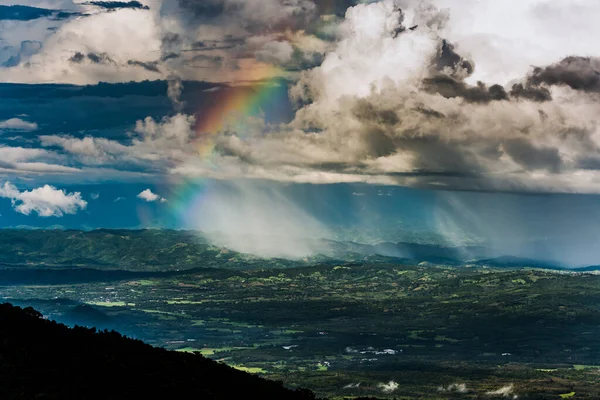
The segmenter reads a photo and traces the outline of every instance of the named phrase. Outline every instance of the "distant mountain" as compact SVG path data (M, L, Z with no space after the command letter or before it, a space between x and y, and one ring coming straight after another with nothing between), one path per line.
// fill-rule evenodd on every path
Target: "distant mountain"
M508 256L501 256L499 257L469 261L470 266L471 265L487 266L501 268L538 268L556 270L568 270L556 263L520 257Z
M591 272L600 271L600 266L596 265L597 266L592 266L577 268L573 269L573 271L580 272Z
M41 314L31 308L23 309L4 303L0 308L0 399L151 399L185 399L190 398L210 400L240 399L305 400L315 399L311 391L303 390L291 391L280 384L237 370L199 355L169 351L148 345L140 341L127 338L114 331L97 332L92 329L78 327L72 328L44 319Z
M167 230L114 230L101 229L92 231L60 230L0 230L0 263L4 267L43 266L57 268L80 267L90 267L95 269L137 271L173 271L200 267L209 268L219 267L224 268L284 267L294 265L293 261L278 259L265 260L252 256L238 253L211 245L205 240L200 232Z
M374 255L378 255L413 261L439 263L459 264L466 260L484 257L491 252L488 248L481 246L448 247L439 245L400 242L398 243L386 242L370 245L353 242L340 242L325 240L315 244L316 248L329 257L345 259L347 254Z
M494 251L484 246L466 246L452 247L443 245L399 242L387 242L368 244L320 239L307 240L306 245L315 253L300 260L276 258L262 258L254 255L241 253L211 244L200 232L172 230L116 230L101 229L92 231L60 230L0 230L0 284L71 283L126 279L141 279L167 273L178 273L195 269L211 268L230 269L268 269L294 267L328 263L350 262L419 263L423 262L458 266L466 264L504 268L530 267L557 270L568 269L558 263L512 256L493 257ZM583 272L598 271L600 267L593 266L571 270Z

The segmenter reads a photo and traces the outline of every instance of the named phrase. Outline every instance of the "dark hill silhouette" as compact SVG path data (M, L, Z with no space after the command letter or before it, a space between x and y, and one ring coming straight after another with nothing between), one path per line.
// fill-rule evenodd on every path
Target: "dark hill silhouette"
M238 370L195 354L179 353L153 347L138 340L129 339L114 331L101 331L79 327L71 328L43 318L41 314L30 307L24 309L3 303L0 307L0 399L100 399L104 400L125 399L246 399L301 400L314 399L312 392L305 390L290 391L279 384Z

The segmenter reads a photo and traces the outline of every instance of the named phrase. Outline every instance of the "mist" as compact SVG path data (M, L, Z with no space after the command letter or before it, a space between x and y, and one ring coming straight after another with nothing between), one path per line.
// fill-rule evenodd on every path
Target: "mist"
M293 259L301 258L315 254L317 250L314 246L314 239L322 238L331 236L326 226L305 210L281 187L276 184L260 181L246 180L244 181L217 181L212 183L206 191L202 199L193 211L195 228L201 229L208 239L216 245L240 252L252 254L263 257L277 257Z
M255 180L215 181L208 185L201 199L191 211L193 228L201 230L214 245L262 257L277 257L295 259L324 253L328 250L324 240L331 240L373 244L385 242L402 242L437 245L450 247L483 246L487 249L485 257L514 256L550 262L570 267L600 264L600 248L598 244L600 233L600 197L592 195L556 194L534 194L439 191L362 184L306 185L293 185ZM465 253L460 256L466 260L482 257Z

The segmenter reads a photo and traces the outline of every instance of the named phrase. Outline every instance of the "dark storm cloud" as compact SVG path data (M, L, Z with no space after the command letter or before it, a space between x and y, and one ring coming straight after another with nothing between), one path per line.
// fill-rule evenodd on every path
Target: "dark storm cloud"
M182 39L180 35L176 33L167 33L162 39L162 44L164 47L168 47L180 44Z
M421 107L416 107L414 110L428 117L439 118L444 118L445 116L444 114L430 108L428 108L423 106Z
M81 63L85 58L85 55L80 52L76 52L69 60L71 62L77 63Z
M397 16L398 14L396 27L393 29L392 33L392 37L395 38L400 34L407 30L406 29L406 28L403 23L404 23L405 15L402 9L398 8L396 8Z
M560 86L563 85L568 86L573 89L588 92L600 93L600 59L588 57L570 56L557 63L544 67L536 67L528 80L531 85L538 86L543 84Z
M494 101L508 100L509 97L505 89L500 85L495 84L488 87L485 83L479 82L474 86L469 85L462 80L468 77L474 72L475 66L473 62L463 57L455 51L455 46L443 38L440 44L439 51L436 57L432 62L432 76L423 80L423 89L430 93L437 93L447 98L454 98L459 97L471 103L488 103Z
M507 92L502 86L495 84L489 87L482 82L478 82L477 86L471 86L461 81L445 75L439 75L431 78L427 78L423 81L424 89L428 92L433 93L437 93L447 98L454 98L459 97L470 103L488 103L494 101L500 101L509 99Z
M550 147L537 147L522 138L503 141L503 149L513 160L528 170L546 170L553 173L559 173L563 162L557 149Z
M108 10L125 9L132 9L149 10L150 8L143 4L138 1L127 1L129 2L121 1L91 1L83 4L97 6Z
M86 59L95 64L115 64L114 60L106 53L89 53L86 55L80 52L76 52L73 56L69 58L69 61L73 63L83 63Z
M522 85L524 84L514 84L510 92L510 96L514 98L521 99L525 99L534 101L539 102L552 101L552 96L548 88L543 87L539 86L534 86L530 84Z
M135 60L129 60L127 65L140 67L151 72L154 72L159 73L160 71L158 67L158 63L156 62L143 62Z
M462 72L469 76L473 73L475 67L473 62L464 58L454 51L454 45L453 45L444 39L442 42L439 57L436 63L436 67L438 71L443 72L449 69L453 75L457 73Z
M180 57L182 55L172 52L171 53L167 53L162 56L161 59L163 61L167 61L172 59L176 59Z
M358 100L353 109L353 114L360 120L364 122L374 122L386 125L395 125L400 121L395 111L391 109L379 109L365 99Z

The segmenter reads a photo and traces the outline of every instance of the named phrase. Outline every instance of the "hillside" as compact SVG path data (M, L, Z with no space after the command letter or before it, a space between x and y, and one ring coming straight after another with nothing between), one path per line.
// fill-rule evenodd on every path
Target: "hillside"
M2 230L0 237L0 265L21 267L30 265L60 267L82 266L98 269L118 269L130 271L170 271L202 267L208 268L213 267L244 268L252 267L256 264L262 267L266 265L273 267L289 265L290 261L283 260L263 260L252 256L244 255L210 245L198 232L165 230L108 230L101 229L92 231L58 230Z
M306 243L314 254L302 259L265 258L241 253L213 245L199 231L167 230L119 230L99 229L91 231L63 230L0 230L0 281L9 284L52 280L68 283L100 279L128 279L149 277L154 273L177 273L181 271L201 268L248 269L258 269L285 268L318 264L335 264L339 262L389 262L413 264L423 262L434 264L486 266L506 268L530 267L548 269L567 269L558 263L497 254L492 249L482 246L449 247L439 244L399 243L383 242L372 245L323 239L311 239ZM572 269L581 272L596 271L597 267ZM47 273L40 272L41 269L50 269ZM241 241L252 238L239 237Z
M300 400L315 399L310 391L290 391L277 383L260 378L205 358L198 354L179 353L153 347L140 341L127 338L114 331L97 332L92 329L77 327L72 329L52 321L43 319L42 315L31 308L22 309L4 303L0 307L0 399L123 399L146 398L179 399L187 398L208 399L281 399Z

